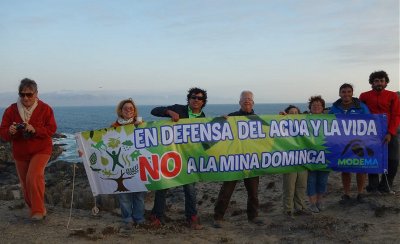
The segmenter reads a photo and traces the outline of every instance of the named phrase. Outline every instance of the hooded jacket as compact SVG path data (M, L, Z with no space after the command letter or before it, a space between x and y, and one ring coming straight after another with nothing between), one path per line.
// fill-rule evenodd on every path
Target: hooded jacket
M333 104L329 111L329 114L369 114L370 112L367 106L363 103L357 98L353 97L353 99L352 97L353 103L351 107L347 109L344 109L342 105L342 99L339 99L335 102Z

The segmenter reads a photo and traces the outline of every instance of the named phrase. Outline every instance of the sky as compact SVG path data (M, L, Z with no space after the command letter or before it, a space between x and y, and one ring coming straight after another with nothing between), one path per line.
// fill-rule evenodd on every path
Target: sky
M27 77L37 81L39 88L39 97L56 105L114 105L120 100L131 96L138 104L162 104L185 103L187 90L191 87L198 87L208 90L209 103L220 104L237 103L241 90L250 90L254 92L256 103L295 103L306 102L311 95L321 95L328 103L338 99L338 87L345 82L354 84L355 96L371 88L367 80L371 72L385 69L391 80L387 89L399 91L399 0L312 0L296 1L206 0L158 1L120 0L116 1L102 0L48 0L24 1L26 0L0 1L0 107L4 107L17 100L17 91L20 80Z

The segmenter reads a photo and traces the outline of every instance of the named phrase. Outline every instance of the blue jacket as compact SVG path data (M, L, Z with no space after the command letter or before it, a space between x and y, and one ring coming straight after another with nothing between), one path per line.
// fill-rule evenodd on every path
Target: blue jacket
M342 107L342 99L338 99L337 101L333 103L332 107L330 109L329 114L369 114L370 112L367 106L358 99L353 97L353 106L346 110Z

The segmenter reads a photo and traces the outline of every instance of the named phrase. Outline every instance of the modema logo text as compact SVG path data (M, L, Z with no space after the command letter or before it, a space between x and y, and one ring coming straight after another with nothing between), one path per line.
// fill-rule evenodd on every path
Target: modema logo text
M378 165L378 160L375 158L341 158L343 159L338 159L338 165L341 166L358 166L373 167L377 167Z
M374 157L373 157L375 153L372 149L365 145L364 141L357 139L355 139L348 142L341 154L341 158L338 159L338 166L355 166L359 167L362 166L370 168L371 167L377 167L378 165L378 160ZM346 155L347 157L342 157Z

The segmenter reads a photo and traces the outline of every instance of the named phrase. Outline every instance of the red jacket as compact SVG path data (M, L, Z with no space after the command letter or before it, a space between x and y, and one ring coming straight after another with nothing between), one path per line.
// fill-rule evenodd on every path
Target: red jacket
M366 104L372 114L386 114L388 122L388 132L392 135L397 135L397 129L400 123L400 104L399 99L396 93L391 91L385 90L380 91L370 90L372 91L365 92L360 95L360 100Z
M6 141L11 141L13 150L13 155L16 160L28 160L35 154L46 154L50 155L52 152L52 140L51 136L56 132L57 127L52 108L48 105L39 100L37 106L33 112L29 122L35 128L35 134L29 138L24 138L22 131L18 131L15 135L9 135L9 127L14 123L22 123L23 121L18 112L17 104L15 103L10 106L5 110L0 128L0 137Z

